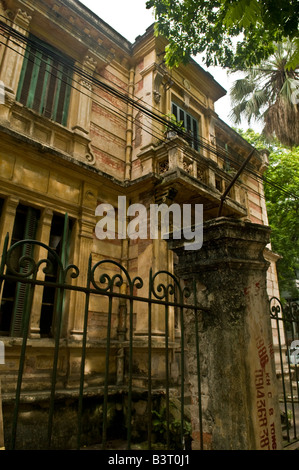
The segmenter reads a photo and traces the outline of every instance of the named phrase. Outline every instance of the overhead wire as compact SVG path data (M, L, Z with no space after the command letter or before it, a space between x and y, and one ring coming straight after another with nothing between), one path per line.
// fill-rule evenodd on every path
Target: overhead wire
M130 104L141 111L145 112L149 117L153 117L157 120L157 115L151 116L149 111L139 106L137 101L133 101L128 95L119 92L109 85L105 84L103 81L99 81L79 67L78 67L69 63L67 65L82 78L84 78L95 85L105 89L108 93L112 93L112 94L128 104ZM40 51L55 58L59 63L65 64L61 55L58 55L46 48L41 44L37 44L37 43L21 33L18 32L11 27L6 25L0 20L0 27L7 31L11 36L15 37L16 41L21 41L26 44L33 45ZM162 142L162 133L159 137ZM19 42L15 43L20 47ZM168 121L163 120L164 124ZM84 64L79 64L82 65L82 69ZM2 42L4 45L8 46ZM25 49L22 45L21 47Z
M115 105L115 109L105 106L101 102L97 101L93 98L94 102L100 106L104 109L109 111L117 115L125 122L127 121L127 114L124 112L122 115L119 111L119 107L118 109ZM239 162L231 157L229 157L227 153L222 152L217 149L216 154L227 161L236 165L237 168ZM152 126L149 128L150 130L147 129L145 124L139 126L152 136L159 139L162 143L165 139L161 139L161 135L157 135L152 132ZM205 145L203 139L201 139L200 144L202 148L206 148L207 150L211 150L210 146ZM182 146L181 144L177 146L182 150L185 150L190 147L186 145ZM261 178L262 177L249 169L247 169L247 172L251 172L255 177ZM285 192L289 195L291 195L290 193L284 190L284 188L280 187L276 183L275 187ZM71 85L73 89L74 89L87 96L83 91ZM108 105L112 103L101 96L101 100L108 102ZM273 183L263 179L265 181L273 186ZM73 78L73 81L78 84L80 83ZM261 194L253 190L251 190L257 194ZM1 44L6 44L0 41ZM61 78L62 82L64 80Z
M165 124L166 121L156 113L147 109L146 107L142 105L132 98L126 93L118 91L113 86L109 85L102 80L97 79L97 78L83 70L83 65L81 69L75 64L68 63L68 65L72 71L77 73L83 78L98 86L129 104L138 109L150 117L155 119L159 122ZM36 42L19 32L10 26L0 21L0 27L7 31L18 40L20 40L27 44L33 45L39 49L42 52L49 55L59 61L63 61L63 58L58 54L48 49L41 44L36 45Z
M67 63L78 76L87 80L93 84L104 90L109 94L111 94L127 104L131 106L160 124L176 129L175 125L163 117L164 115L160 111L155 108L155 113L140 103L140 99L137 100L125 93L120 91L91 75L87 73L81 68L72 63ZM20 41L26 44L33 45L46 55L54 56L57 61L65 65L66 63L63 57L48 49L41 44L37 43L0 20L0 27L9 34L9 38L14 37L18 46L20 46ZM224 149L216 148L200 135L200 144L201 148L213 153L218 157L222 158L234 165L237 170L240 165L239 158L234 158ZM298 196L286 190L264 176L262 176L247 167L246 171L250 173L257 178L261 179L264 183L269 184L290 196L298 199ZM147 126L143 123L138 125L144 130L154 137L163 142L165 139L160 127L155 127L152 122L152 126ZM124 111L123 116L119 109L101 95L100 99L109 103L114 109L105 107L98 100L97 103L105 109L112 112L120 117L127 122L127 115ZM187 143L184 145L180 144L180 148L183 150L190 148ZM190 134L185 134L185 138L190 139ZM157 130L157 134L153 134L153 127ZM6 43L2 42L6 47L10 47ZM77 91L84 92L75 88ZM160 117L158 113L162 114ZM24 46L21 47L25 50ZM184 138L184 132L182 134Z
M104 106L103 103L97 100L93 96L93 101L104 109L119 116L124 122L127 122L127 113L122 111L117 107L115 105L113 110L113 104L102 96L101 95L100 99L105 102L112 106L110 107ZM68 83L63 77L60 77L61 82L68 84L72 88L77 91L86 96L89 96L82 89L80 90L73 85ZM20 53L20 52L8 45L4 42L0 40L0 44L1 44L12 50L20 55L24 58L25 54ZM148 133L154 137L158 137L157 135L153 134L152 130L152 126L150 127L143 124L143 129ZM81 83L73 77L72 82L78 85ZM98 96L92 89L92 94L98 98ZM52 69L58 71L58 67L53 66ZM11 40L12 42L20 47L20 44ZM28 61L34 63L34 61L28 57ZM40 58L40 62L47 62L42 58ZM49 75L54 75L53 72L49 71ZM21 46L25 52L25 47Z

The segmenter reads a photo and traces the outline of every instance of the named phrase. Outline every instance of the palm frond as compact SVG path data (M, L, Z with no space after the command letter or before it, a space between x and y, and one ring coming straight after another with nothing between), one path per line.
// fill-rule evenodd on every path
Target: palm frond
M299 70L295 68L293 69L288 67L289 62L299 48L299 45L293 41L286 40L276 45L276 50L272 57L262 63L253 69L248 70L243 78L238 79L233 85L230 91L232 106L230 117L234 120L236 124L240 123L242 118L246 118L249 124L252 119L264 121L264 132L268 137L275 136L285 145L291 146L295 145L299 145L299 109L298 105L299 97Z
M282 98L286 100L287 103L292 103L297 94L299 99L299 78L298 80L288 77L287 77L281 89L280 94Z
M299 65L299 39L297 38L295 39L294 40L294 48L290 56L286 65L286 69L289 70L294 70L298 69Z
M234 82L230 91L232 102L235 103L239 102L240 100L245 98L249 95L254 91L255 86L254 82L251 81L246 78L242 79L239 79Z
M233 120L235 124L240 124L242 119L242 117L246 108L247 101L245 100L241 102L232 109L229 115L229 117Z

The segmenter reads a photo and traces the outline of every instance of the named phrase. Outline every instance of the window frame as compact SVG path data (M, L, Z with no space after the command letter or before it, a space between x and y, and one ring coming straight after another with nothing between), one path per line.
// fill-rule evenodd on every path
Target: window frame
M22 337L23 329L24 314L28 289L28 284L23 283L20 281L12 281L6 280L3 285L3 289L1 294L0 303L1 314L0 314L0 332L1 336ZM30 206L27 206L20 203L17 208L15 216L14 225L11 242L11 246L20 240L35 239L37 231L38 222L40 217L40 211ZM31 256L33 251L33 246L24 244L21 248L20 256ZM14 296L6 299L6 293L7 291ZM8 302L9 306L5 313L5 302ZM7 322L7 330L1 329L1 328ZM2 317L6 313L6 318Z
M200 145L200 120L187 111L174 100L171 100L171 112L176 118L177 122L183 121L183 127L185 128L186 132L190 134L190 139L186 139L192 148L199 151ZM178 108L175 110L174 108Z

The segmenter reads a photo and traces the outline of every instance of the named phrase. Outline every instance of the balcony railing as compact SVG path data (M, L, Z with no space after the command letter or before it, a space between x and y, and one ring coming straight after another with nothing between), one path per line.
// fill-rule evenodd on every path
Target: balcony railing
M138 156L141 161L141 173L137 176L144 176L149 173L153 173L172 182L184 179L184 184L211 200L215 200L215 205L232 180L236 172L232 167L228 168L225 164L224 158L220 157L216 153L212 155L202 147L197 151L190 147L186 141L179 136L174 136L167 140L162 144L156 147L153 146L147 149ZM242 216L246 216L246 196L244 186L240 178L234 185L229 194L227 202L231 210Z

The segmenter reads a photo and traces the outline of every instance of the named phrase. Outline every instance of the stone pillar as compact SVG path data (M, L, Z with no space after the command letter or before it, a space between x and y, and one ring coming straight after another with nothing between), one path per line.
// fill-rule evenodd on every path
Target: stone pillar
M202 249L195 251L184 251L182 240L172 241L169 245L178 256L177 275L187 283L196 281L198 305L207 308L199 317L199 344L200 352L204 442L206 447L217 450L243 450L280 449L282 441L277 388L272 346L272 337L266 283L266 273L268 265L263 256L264 249L269 240L269 227L226 218L220 218L204 223L204 241ZM197 380L194 368L195 349L194 324L194 313L186 314L186 339L190 388L193 404L197 401ZM198 435L197 423L193 423L193 438ZM194 448L198 445L195 439Z
M90 145L90 123L92 107L92 95L93 87L92 82L88 80L88 76L92 77L95 71L97 63L90 55L84 57L83 66L83 72L87 76L81 79L78 75L74 78L78 83L78 90L73 90L70 111L71 127L74 132L73 149L73 155L80 160L93 164L95 163L94 156L92 153Z
M9 110L11 105L14 101L16 95L23 62L24 48L24 42L13 38L8 40L7 47L6 47L1 70L1 81L4 83L6 96L5 106L1 106L0 115L1 119L8 119ZM13 26L16 31L21 33L27 37L29 27L32 17L25 11L18 9L15 17Z
M94 188L87 185L84 188L85 193L84 198L83 205L85 205L85 209L79 221L78 240L76 247L77 255L74 263L80 268L80 274L76 281L79 286L85 286L86 284L89 260L89 257L92 252L94 230L96 223L94 215L96 203L96 192ZM80 340L82 339L86 296L82 293L78 292L72 298L70 310L71 314L69 320L70 333L72 338ZM87 208L89 204L89 207L94 207L93 214Z
M5 200L2 212L1 220L0 225L0 254L2 254L4 243L5 238L7 233L9 234L9 245L11 242L15 220L16 210L19 203L19 199L14 196L8 196Z
M29 336L32 338L40 338L40 322L42 303L44 288L43 286L38 286L38 284L35 288L31 312L30 323L30 327ZM53 218L53 212L51 209L45 208L42 212L38 227L36 239L41 242L49 247L50 241L51 226ZM49 252L44 248L36 245L35 254L35 259L38 260L47 259ZM44 263L40 268L37 274L37 280L41 281L45 281L45 274L43 271L46 265Z
M3 421L2 404L2 392L1 377L0 380L0 450L5 450L4 445L4 432Z

